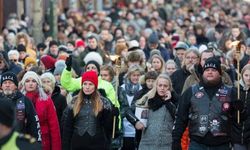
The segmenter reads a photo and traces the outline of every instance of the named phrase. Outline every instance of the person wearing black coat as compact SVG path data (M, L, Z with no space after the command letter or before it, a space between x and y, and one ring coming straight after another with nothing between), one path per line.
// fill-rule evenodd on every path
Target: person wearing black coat
M66 114L63 119L63 150L91 149L94 150L106 150L110 149L111 137L113 116L112 111L112 106L111 102L107 99L101 96L97 89L98 85L98 77L95 71L86 71L82 76L82 88L75 100L73 100L74 104L72 106L74 107L68 107Z
M22 133L31 135L32 136L38 140L36 141L41 141L40 128L38 117L34 107L30 100L19 91L18 91L17 87L18 83L17 78L15 74L11 72L7 72L1 75L1 84L2 92L0 93L0 97L4 97L10 100L15 107L16 113L16 119L15 130ZM1 102L0 100L0 104L1 106Z
M246 150L250 149L250 100L250 75L250 64L249 64L244 67L243 68L241 74L242 78L238 83L236 86L236 87L240 86L240 98L238 101L242 102L243 105L241 106L239 105L240 109L241 107L240 116L240 122L233 122L232 131L232 136L231 136L234 147L234 150ZM238 114L236 113L238 111L234 111L236 112L231 116L237 120L238 118Z

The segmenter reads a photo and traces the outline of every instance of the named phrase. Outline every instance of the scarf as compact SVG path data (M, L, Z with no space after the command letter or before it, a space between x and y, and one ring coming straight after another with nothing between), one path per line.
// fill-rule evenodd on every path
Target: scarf
M33 102L34 107L36 107L36 103L39 98L39 93L37 91L33 91L31 92L27 92L26 95L27 96L30 101L31 99L32 104Z
M126 79L125 82L125 88L126 94L130 96L134 96L134 95L138 90L139 92L140 86L140 84L139 83L135 84L133 84L130 80Z

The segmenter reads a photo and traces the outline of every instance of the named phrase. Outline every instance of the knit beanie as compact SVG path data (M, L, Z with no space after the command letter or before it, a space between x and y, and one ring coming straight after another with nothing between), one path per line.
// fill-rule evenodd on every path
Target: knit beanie
M47 78L50 80L51 80L51 81L54 85L56 82L56 80L53 74L49 72L44 72L46 73L43 73L40 77L41 80Z
M17 77L13 72L6 72L2 74L1 79L1 87L3 83L3 82L7 80L9 80L13 82L16 86L18 86L18 82Z
M0 106L0 123L9 127L12 127L15 119L15 110L14 105L12 105L11 101L4 97L1 97L0 100L1 105Z
M50 40L49 47L49 48L53 46L54 45L58 46L58 45L57 41L53 40L51 42Z
M65 61L63 60L58 60L55 64L55 69L53 73L55 75L61 75L63 71L63 70L66 66Z
M26 52L26 48L23 44L19 44L17 47L17 51L20 52Z
M100 72L100 67L99 63L93 60L90 61L86 64L85 69L86 71L87 66L90 64L94 64L96 67L98 71L98 75Z
M37 75L38 74L33 71L27 71L24 75L21 81L21 84L24 85L25 81L29 78L31 78L35 80L37 82L38 86L38 87L42 87L42 83L39 76Z
M33 64L36 65L36 60L32 57L26 57L24 63L24 67L26 68L29 64Z
M89 52L84 58L83 60L86 65L89 61L94 61L92 60L96 61L99 65L99 66L103 65L103 60L101 55L97 52Z
M84 81L89 81L93 83L97 89L98 85L98 77L96 72L94 71L88 71L84 73L83 72L82 79L82 85Z
M221 63L219 59L215 57L210 57L212 58L208 58L205 62L203 69L203 73L206 69L211 68L215 69L221 74L222 74L221 67Z
M54 68L56 60L57 59L55 59L52 57L48 55L45 55L41 57L41 61L44 65L46 70Z
M155 32L154 32L149 36L148 40L149 44L157 44L159 41L158 34Z
M76 39L75 46L77 48L78 48L82 46L83 47L85 47L85 42L83 40L79 39L77 41Z

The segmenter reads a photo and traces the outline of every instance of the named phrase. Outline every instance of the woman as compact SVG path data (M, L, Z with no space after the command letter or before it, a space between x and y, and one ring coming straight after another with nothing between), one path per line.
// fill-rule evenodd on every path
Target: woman
M240 100L238 101L242 101L242 104L244 104L240 112L240 123L234 122L233 126L232 135L232 141L234 144L234 150L249 150L250 148L250 100L249 102L250 96L250 64L247 64L247 65L243 67L241 74L242 78L239 82L240 86ZM236 113L233 115L235 118L236 121L238 116ZM236 87L238 86L237 84Z
M142 73L142 70L140 66L138 65L134 65L130 66L127 73L125 77L126 77L123 86L122 84L118 91L118 99L120 102L120 110L123 123L123 141L124 139L122 150L134 150L135 148L135 129L133 126L125 117L126 112L129 107L130 107L135 94L136 93L141 89L141 86L139 82L139 79Z
M177 94L174 93L171 82L170 77L165 74L160 74L156 80L156 83L152 90L149 91L149 92L136 102L136 106L148 108L147 122L146 126L136 118L135 128L138 130L143 130L142 133L141 140L139 146L139 150L171 150L172 135L172 131L176 106L178 99Z
M151 58L150 64L151 62L152 66L157 73L160 74L165 72L165 63L163 59L160 55L155 54L155 56L154 54Z
M68 114L64 123L63 130L64 128L63 135L63 149L68 150L70 149L75 150L91 149L92 150L105 150L109 149L110 145L110 131L112 128L112 122L111 103L105 98L101 97L97 89L98 85L98 77L96 71L86 71L82 76L82 88L78 95L75 99L72 107L68 109Z
M42 149L45 150L61 150L61 145L60 130L58 121L55 108L53 102L50 97L49 98L42 88L42 84L41 81L39 77L36 73L32 71L28 71L24 76L21 82L21 92L29 98L33 104L38 115L39 122L41 127L42 145Z
M45 91L48 95L51 95L51 99L52 99L55 106L58 120L59 124L60 124L61 119L63 112L67 105L66 97L61 94L61 90L59 86L56 85L56 80L53 74L49 72L48 72L41 74L41 79L43 87L44 87Z

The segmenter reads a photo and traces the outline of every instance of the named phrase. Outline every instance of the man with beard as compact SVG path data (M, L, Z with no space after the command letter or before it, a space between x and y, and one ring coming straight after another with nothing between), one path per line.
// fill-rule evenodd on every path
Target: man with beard
M189 134L190 140L189 150L199 150L203 149L218 150L229 150L230 134L231 114L232 110L237 110L240 104L234 103L236 99L236 90L223 84L221 77L221 71L220 60L214 57L207 59L204 64L202 77L200 83L194 85L186 90L181 97L178 108L172 136L173 137L173 141L172 145L174 150L181 150L181 138L183 133L188 125L189 130Z
M2 74L1 79L1 84L2 92L0 93L0 97L4 97L10 100L15 107L16 115L16 119L15 130L22 133L28 134L36 138L38 140L36 141L41 141L40 128L38 117L33 106L33 105L30 100L26 97L19 91L18 90L18 82L17 78L15 74L11 72L7 72ZM1 102L0 100L0 104L1 106Z

